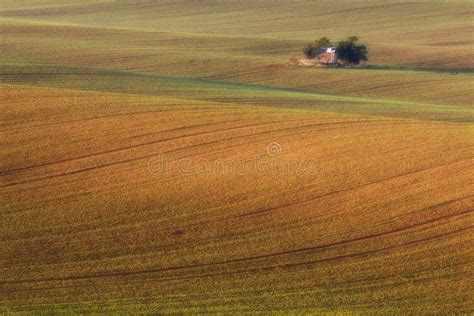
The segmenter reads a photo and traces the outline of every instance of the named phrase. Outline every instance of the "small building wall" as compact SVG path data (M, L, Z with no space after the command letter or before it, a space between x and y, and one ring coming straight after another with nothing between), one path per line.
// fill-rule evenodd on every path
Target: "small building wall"
M324 65L333 64L331 65L337 64L338 59L337 57L337 53L333 52L328 52L324 53L319 53L317 57L318 63L321 64L326 64Z

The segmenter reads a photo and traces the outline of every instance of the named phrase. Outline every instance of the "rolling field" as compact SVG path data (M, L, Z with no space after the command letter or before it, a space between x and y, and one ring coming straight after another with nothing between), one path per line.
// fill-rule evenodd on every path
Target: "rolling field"
M310 1L99 1L3 1L0 5L0 206L0 312L27 314L74 313L163 314L180 313L402 313L474 313L473 265L474 219L473 3L465 1L357 1L314 2ZM338 40L356 34L369 46L369 65L365 68L312 69L285 65L289 57L298 55L303 44L325 35ZM330 23L339 20L353 23Z

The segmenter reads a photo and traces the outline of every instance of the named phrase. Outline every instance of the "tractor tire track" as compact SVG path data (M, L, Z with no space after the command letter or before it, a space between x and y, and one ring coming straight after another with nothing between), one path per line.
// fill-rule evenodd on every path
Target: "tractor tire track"
M276 122L268 123L256 124L207 132L201 132L192 134L184 135L157 140L113 150L64 160L47 163L39 165L26 167L15 170L10 170L9 175L20 170L28 170L34 168L46 166L58 163L69 162L80 159L87 158L99 155L108 154L137 148L166 142L180 139L190 137L200 136L214 133L223 132L258 126L277 124ZM39 178L31 179L22 181L12 182L0 185L0 187L8 187L49 179L71 175L104 168L116 165L145 159L153 157L157 155L157 152L149 155L108 163L99 166L95 166L56 175L52 175ZM328 123L312 124L294 127L273 130L233 137L194 145L177 149L180 150L191 149L205 145L209 145L226 141L255 136L263 135L276 132L320 126L356 123L378 122L377 121L365 120L360 120L359 121L332 123ZM165 154L176 151L176 150L161 152L161 154ZM288 121L281 121L282 123Z
M204 268L222 265L239 263L289 255L323 250L337 246L349 244L353 243L391 235L399 233L422 226L467 215L474 213L474 209L469 209L459 213L442 216L422 222L391 230L379 233L375 233L368 235L339 241L316 246L306 247L278 252L243 258L226 260L202 264L195 264L162 268L138 270L134 271L114 272L98 274L84 275L55 278L27 279L9 281L0 281L0 285L13 284L40 282L63 281L110 277L115 277L155 273L189 269L196 268ZM474 226L469 226L467 229L473 228ZM431 239L434 237L428 237L424 239Z

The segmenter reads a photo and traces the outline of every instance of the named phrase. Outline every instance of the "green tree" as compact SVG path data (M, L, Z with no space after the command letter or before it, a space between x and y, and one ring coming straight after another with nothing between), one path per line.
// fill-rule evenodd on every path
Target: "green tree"
M346 63L354 64L358 64L362 61L368 61L367 53L368 55L367 46L358 44L359 38L355 36L350 36L347 40L338 42L337 49L338 58Z
M314 46L310 44L308 44L303 48L303 52L306 57L306 58L311 59L315 58L316 54L316 50Z
M304 55L309 59L312 59L316 57L318 52L317 52L319 48L328 47L334 46L333 45L330 40L326 37L323 37L318 40L315 41L314 44L309 44L304 47L303 50Z
M316 49L321 48L332 47L333 45L330 40L326 37L323 37L318 40L315 41L315 46L314 46Z

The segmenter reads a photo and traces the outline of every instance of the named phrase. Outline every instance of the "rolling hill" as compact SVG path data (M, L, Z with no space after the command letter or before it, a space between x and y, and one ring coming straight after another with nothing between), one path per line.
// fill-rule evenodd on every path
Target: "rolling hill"
M333 1L167 1L3 1L0 5L0 150L0 313L116 313L123 314L216 313L472 313L474 170L472 3L463 1ZM369 45L369 65L364 68L315 69L286 66L287 58L297 55L304 44L324 35L339 39L355 34Z

